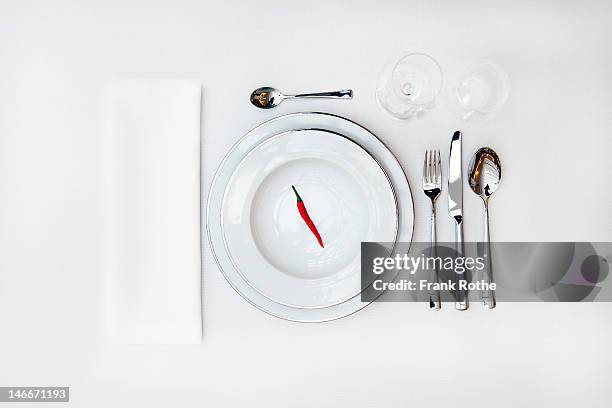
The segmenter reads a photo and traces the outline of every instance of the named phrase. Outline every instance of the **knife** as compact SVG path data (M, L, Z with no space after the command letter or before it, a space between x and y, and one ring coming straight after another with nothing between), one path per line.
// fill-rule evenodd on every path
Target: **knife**
M463 234L463 182L462 159L462 133L459 131L455 131L452 137L450 149L448 179L448 198L449 212L455 223L455 248L458 257L462 257L464 253ZM468 306L468 301L465 291L459 289L459 281L465 281L465 275L456 273L453 275L456 284L455 299L455 308L458 310L467 310Z

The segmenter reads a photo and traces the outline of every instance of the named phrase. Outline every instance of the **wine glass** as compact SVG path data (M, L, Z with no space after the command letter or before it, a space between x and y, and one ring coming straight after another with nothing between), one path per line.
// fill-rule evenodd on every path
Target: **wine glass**
M494 112L499 110L506 102L508 98L510 90L510 80L508 74L496 64L488 61L479 61L472 64L453 80L450 83L448 89L448 99L452 109L458 113L464 121L471 122L477 122L484 119Z
M440 66L435 59L425 53L411 53L389 63L384 69L378 81L376 92L376 97L379 107L395 119L402 120L421 117L426 111L434 107L437 98L442 88L443 82L443 75Z

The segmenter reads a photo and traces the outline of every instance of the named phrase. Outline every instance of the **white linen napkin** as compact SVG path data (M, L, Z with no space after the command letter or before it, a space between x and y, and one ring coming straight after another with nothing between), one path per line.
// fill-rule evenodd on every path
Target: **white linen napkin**
M116 79L107 84L106 176L107 180L107 266L109 287L108 298L111 342L121 344L200 344L202 333L201 308L200 184L200 127L201 85L199 81L178 79Z

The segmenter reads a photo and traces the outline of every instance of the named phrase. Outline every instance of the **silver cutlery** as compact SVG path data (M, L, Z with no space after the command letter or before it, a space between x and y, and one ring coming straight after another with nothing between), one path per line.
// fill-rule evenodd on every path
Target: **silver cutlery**
M423 173L423 189L424 193L431 201L431 237L432 257L435 258L437 256L436 251L437 240L436 231L436 212L435 203L441 192L441 182L442 174L440 150L426 151L424 162ZM440 310L441 306L440 295L439 290L430 290L428 294L429 308L432 310ZM435 266L430 273L429 282L438 284L438 272Z
M252 92L250 99L251 103L255 106L262 109L268 109L276 107L286 99L305 98L322 98L345 99L352 99L353 95L353 90L344 90L328 92L311 93L307 93L291 95L285 95L275 88L269 87L261 87Z
M482 198L484 205L484 230L483 255L487 258L485 263L486 267L482 273L483 282L489 285L493 282L490 244L489 221L488 202L489 198L497 189L501 181L502 174L500 161L498 156L495 151L487 147L482 147L474 155L469 166L469 184L473 192ZM481 298L482 306L488 309L493 309L496 305L494 291L490 289L485 289L481 291Z
M462 135L460 131L455 131L452 137L449 159L448 192L448 200L449 212L455 223L455 245L456 255L461 258L464 254L463 241L463 182L462 159ZM465 291L459 288L459 284L461 280L465 280L465 275L456 273L452 276L454 276L456 286L455 297L455 308L458 310L467 310L468 306L468 300Z

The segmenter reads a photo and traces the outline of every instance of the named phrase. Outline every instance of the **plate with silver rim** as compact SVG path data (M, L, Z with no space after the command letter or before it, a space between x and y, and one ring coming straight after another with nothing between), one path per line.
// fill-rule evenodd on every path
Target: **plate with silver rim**
M364 128L346 119L334 115L319 113L300 113L287 115L268 121L249 132L229 152L217 170L209 194L206 226L213 254L223 274L233 288L250 303L269 314L289 320L311 322L331 320L348 315L368 304L360 300L360 242L365 241L411 241L414 216L411 193L406 178L397 160L378 138ZM312 225L308 225L298 206L298 192ZM311 226L318 229L323 242L316 241Z
M393 189L385 173L375 160L360 146L339 134L319 129L301 129L282 133L266 140L255 147L238 165L227 185L222 206L222 228L225 245L234 265L245 281L265 296L284 305L300 308L318 308L329 307L352 298L361 292L360 267L360 242L395 242L397 231L397 207ZM314 231L322 238L320 244Z

